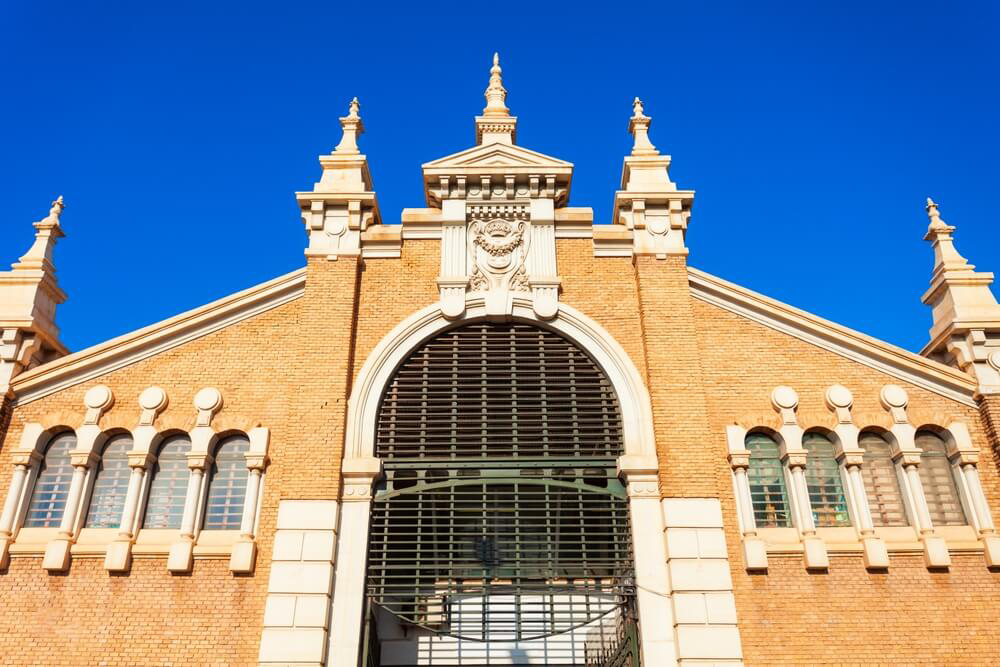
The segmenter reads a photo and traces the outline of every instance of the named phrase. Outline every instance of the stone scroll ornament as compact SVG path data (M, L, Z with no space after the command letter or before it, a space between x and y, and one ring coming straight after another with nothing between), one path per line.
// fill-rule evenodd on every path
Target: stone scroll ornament
M475 291L487 292L496 291L530 291L525 266L528 247L527 223L522 220L508 220L496 219L476 221L470 225L469 248L472 270L469 280L470 290Z

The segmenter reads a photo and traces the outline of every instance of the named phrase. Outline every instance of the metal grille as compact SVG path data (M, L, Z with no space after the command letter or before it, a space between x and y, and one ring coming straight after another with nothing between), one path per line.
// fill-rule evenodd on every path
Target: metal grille
M186 455L190 448L190 441L186 435L176 435L166 439L160 449L154 470L149 492L149 498L144 517L143 528L179 529L181 525L189 476Z
M453 329L427 342L404 362L384 395L378 423L376 455L386 460L404 457L431 460L509 456L619 456L622 452L621 418L616 396L606 376L582 350L553 332L528 325L480 323Z
M746 436L745 447L751 452L748 476L755 522L758 527L790 527L791 523L783 467L780 460L778 443L772 438L763 433L753 433Z
M558 334L528 325L480 323L449 330L419 347L401 366L385 392L379 415L375 452L383 459L385 474L372 505L367 586L372 612L368 628L366 665L561 665L583 667L599 648L611 655L620 642L616 619L631 611L634 588L627 498L614 466L623 449L620 409L609 381L588 355ZM379 644L379 635L394 643L392 652Z
M904 526L908 525L899 482L892 456L890 445L880 434L868 431L861 434L859 445L865 452L861 469L874 526Z
M217 449L210 477L203 529L214 530L240 529L247 484L248 472L245 455L249 448L249 439L243 435L237 435L224 439Z
M105 445L99 465L86 521L85 526L95 528L119 528L121 520L131 472L128 463L128 451L132 449L133 443L131 436L123 434L111 437Z
M933 525L965 525L967 521L957 491L950 461L948 460L946 445L943 439L932 431L922 430L917 432L915 440L917 447L922 450L920 459L919 472L924 494Z
M48 445L38 473L25 521L25 527L58 527L64 511L73 473L73 468L70 463L69 452L76 444L76 435L70 431L54 437Z
M807 450L806 478L811 508L816 527L848 526L851 524L835 449L833 442L822 433L810 432L803 435L803 448Z

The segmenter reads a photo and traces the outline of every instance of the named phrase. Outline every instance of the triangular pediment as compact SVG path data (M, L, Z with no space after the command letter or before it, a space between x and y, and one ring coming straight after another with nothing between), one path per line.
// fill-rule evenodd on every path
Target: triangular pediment
M461 151L424 164L423 169L425 173L441 174L450 171L487 171L509 169L521 170L526 169L560 173L571 172L573 167L572 163L539 153L519 146L501 143L489 143Z

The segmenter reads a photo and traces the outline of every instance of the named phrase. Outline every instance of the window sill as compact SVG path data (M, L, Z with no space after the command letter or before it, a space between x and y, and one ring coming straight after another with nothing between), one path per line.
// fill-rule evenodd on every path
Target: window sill
M758 538L764 542L768 554L803 554L804 548L800 535L795 528L762 528L757 531ZM861 554L864 549L854 527L834 527L832 528L818 528L816 534L824 543L829 553L836 554ZM875 529L875 536L882 539L890 553L921 553L924 548L915 529L906 525L905 527L883 527ZM944 539L950 552L983 552L984 547L972 526L945 526L936 529L936 534Z
M240 537L240 530L214 530L200 532L193 549L193 557L201 559L217 559L230 558ZM172 544L180 540L180 531L169 529L141 529L132 545L131 552L134 557L164 557L168 555ZM84 528L69 550L73 557L94 558L104 558L110 545L116 541L119 533L118 529ZM10 556L15 557L39 557L45 554L48 544L58 537L58 528L25 528L20 530L10 548Z

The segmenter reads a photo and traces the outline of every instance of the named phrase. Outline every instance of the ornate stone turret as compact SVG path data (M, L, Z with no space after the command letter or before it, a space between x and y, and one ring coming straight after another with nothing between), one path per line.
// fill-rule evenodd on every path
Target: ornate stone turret
M323 171L320 181L315 184L313 191L296 193L309 237L309 245L305 252L306 256L320 256L335 260L341 255L352 256L360 254L362 236L370 227L381 224L380 214L366 157L359 150L357 140L364 130L360 114L360 105L356 97L350 102L348 115L339 119L344 134L332 154L319 157Z
M992 273L974 271L975 267L959 254L955 247L952 235L956 228L943 222L937 204L928 197L926 207L930 224L924 239L930 242L934 250L935 262L929 290L920 299L932 308L933 325L930 331L930 340L921 353L948 363L974 375L979 380L981 393L1000 393L1000 306L990 289L994 277Z
M652 119L645 114L641 100L637 96L633 102L633 114L629 121L628 128L634 139L633 151L624 160L620 192L616 192L612 223L624 225L633 235L633 253L641 255L653 255L660 259L670 255L686 255L685 234L695 193L689 190L679 190L669 177L670 156L660 154L650 140L648 132Z
M476 145L494 142L512 144L516 143L516 128L517 118L510 115L509 110L505 103L507 89L503 87L498 54L494 53L489 85L484 94L487 104L483 111L483 115L476 117Z
M60 216L65 206L61 196L52 203L48 216L34 224L36 235L33 245L12 267L10 271L0 272L0 397L8 395L11 381L18 373L50 359L66 354L67 350L59 340L59 332L55 322L55 307L66 300L66 295L58 286L52 259L54 247L58 239L64 236L60 226Z

